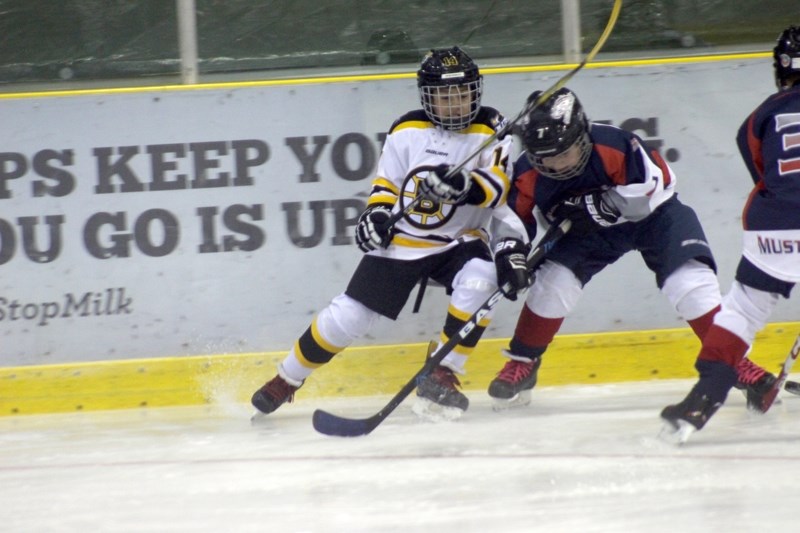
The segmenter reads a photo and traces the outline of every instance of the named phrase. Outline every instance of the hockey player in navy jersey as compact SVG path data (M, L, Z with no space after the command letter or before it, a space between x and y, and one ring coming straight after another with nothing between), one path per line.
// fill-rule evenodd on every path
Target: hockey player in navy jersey
M278 367L278 374L252 395L252 404L262 413L270 413L289 400L313 370L323 365L368 331L378 317L396 319L416 284L426 277L444 285L451 299L439 340L440 346L456 333L498 287L510 282L513 291L505 295L515 300L517 291L527 287L529 280L525 262L528 243L524 226L506 204L509 186L511 136L491 141L482 151L481 147L505 125L505 120L496 109L480 105L484 82L476 64L459 47L431 50L422 61L417 77L422 108L405 114L393 124L386 139L366 207L358 220L354 239L364 254L345 291L334 298L313 320ZM458 374L463 374L465 362L489 323L489 315L417 386L418 401L414 410L423 416L455 418L468 408L468 399L459 389ZM386 227L386 222L421 194L423 200L391 227ZM451 177L449 171L480 149L480 153ZM498 251L492 256L490 245Z
M572 221L572 229L549 254L537 272L522 309L508 349L503 352L509 359L488 388L497 410L529 402L543 355L567 316L576 305L586 284L600 271L630 251L638 250L647 266L654 274L657 286L700 339L704 338L720 305L721 298L714 259L700 223L693 209L680 202L675 192L676 178L672 170L656 151L648 149L637 135L610 125L590 123L577 96L564 87L522 119L516 131L526 151L515 162L509 204L535 234L537 218L543 226L565 217ZM530 102L541 94L538 90L529 97Z
M800 129L800 27L792 26L781 32L774 50L774 71L778 91L770 96L749 115L739 129L736 139L740 153L755 185L743 209L743 251L732 286L722 301L722 307L705 337L695 365L700 378L683 402L666 407L661 415L673 429L682 433L679 440L686 440L693 431L701 429L722 404L737 381L736 367L744 360L757 332L763 328L780 297L788 298L795 283L800 281ZM766 393L776 380L773 376L760 377L760 387Z

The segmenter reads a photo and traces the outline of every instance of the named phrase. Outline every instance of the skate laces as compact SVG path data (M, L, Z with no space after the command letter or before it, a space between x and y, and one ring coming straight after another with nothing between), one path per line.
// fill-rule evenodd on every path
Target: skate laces
M442 366L438 366L432 373L432 377L438 384L451 389L455 389L461 386L461 384L454 372L447 368Z
M261 389L274 399L280 402L284 402L293 403L294 394L297 388L288 383L279 376L277 376L263 386Z
M516 383L522 381L532 373L535 361L526 362L514 360L509 360L498 374L498 379L512 383Z
M764 369L750 361L750 360L746 358L741 360L737 367L738 381L745 385L752 385L758 382L766 373Z

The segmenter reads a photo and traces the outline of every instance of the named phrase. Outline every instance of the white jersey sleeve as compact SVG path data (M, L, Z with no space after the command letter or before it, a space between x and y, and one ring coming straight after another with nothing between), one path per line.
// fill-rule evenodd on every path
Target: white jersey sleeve
M630 156L638 159L641 170L643 174L641 182L636 182L615 186L604 193L604 199L618 210L625 221L635 222L643 219L650 215L660 205L674 194L676 181L676 175L664 160L655 163L645 148L635 137L632 144L632 152Z
M456 205L435 202L425 199L395 224L395 234L388 248L369 253L401 259L414 259L441 252L461 242L478 239L489 241L489 226L492 210L505 205L510 187L508 175L512 138L491 139L504 122L502 116L495 110L484 107L473 124L461 131L447 131L432 124L422 110L406 114L394 124L387 137L378 165L378 172L372 183L368 205L382 204L391 206L395 213L404 210L419 193L419 183L427 171L441 164L456 165L466 161L465 168L482 193L480 203Z
M497 243L504 239L511 238L518 239L527 244L529 241L528 234L522 221L511 208L506 203L493 210L490 226L491 246L493 251Z

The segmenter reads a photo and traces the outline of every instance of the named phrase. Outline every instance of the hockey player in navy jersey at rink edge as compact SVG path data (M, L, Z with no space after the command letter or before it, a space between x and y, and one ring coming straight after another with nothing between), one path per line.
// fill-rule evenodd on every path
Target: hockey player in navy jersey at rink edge
M567 88L563 88L522 119L515 132L521 139L525 151L515 162L509 204L535 234L537 219L543 226L565 217L573 221L571 230L550 253L537 271L521 312L508 349L503 352L509 359L488 388L496 410L529 403L543 355L569 313L575 308L585 286L595 275L630 251L638 250L646 265L654 274L658 288L702 341L720 306L721 297L713 256L698 218L692 208L680 202L675 192L676 175L656 151L647 149L640 137L616 127L599 123L590 123L576 94ZM743 379L758 374L764 375L764 370L747 360L741 371ZM542 94L538 91L529 96L529 102Z
M680 440L686 440L693 431L701 429L726 399L728 393L737 381L736 367L746 356L757 332L763 328L781 296L787 299L796 282L800 281L800 127L800 26L790 26L781 33L773 52L775 81L779 90L770 96L749 115L739 129L736 139L740 153L755 185L743 209L743 251L731 288L722 301L722 307L704 339L695 364L700 378L683 401L665 408L661 415L679 435ZM774 378L767 380L768 388L772 386Z
M262 413L270 413L289 400L314 370L325 364L355 340L367 333L378 317L397 318L415 285L426 277L444 285L450 298L439 346L456 333L498 287L510 282L509 298L515 299L517 291L527 288L530 279L525 264L528 245L525 227L506 204L509 187L511 135L493 141L450 178L447 172L477 151L506 121L494 108L481 106L483 79L476 64L459 47L432 50L424 57L416 76L422 108L404 114L392 125L385 142L366 207L355 228L356 243L364 254L344 292L335 297L313 320L278 367L278 374L252 395L252 404ZM417 386L418 399L413 408L421 417L456 419L468 408L468 399L461 391L457 374L463 374L465 363L492 317L488 316ZM383 227L392 214L402 210L419 194L423 201L390 228ZM493 258L490 247L494 243L498 251Z

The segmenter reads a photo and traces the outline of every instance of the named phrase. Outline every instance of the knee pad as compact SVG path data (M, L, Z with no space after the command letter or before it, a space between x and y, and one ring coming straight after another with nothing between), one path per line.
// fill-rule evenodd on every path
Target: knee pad
M340 294L332 300L330 304L319 313L315 321L317 331L327 342L335 346L343 348L348 346L356 339L366 334L380 315L345 294Z
M493 263L482 259L470 259L454 278L450 304L460 311L472 314L481 306L497 288L497 274Z
M571 270L561 264L546 260L535 273L535 280L528 293L526 300L526 305L533 313L546 318L562 318L571 312L577 304L582 294L583 287L580 281Z
M707 265L692 258L667 277L661 290L678 314L686 320L691 320L704 315L719 305L721 301L721 297L718 280L713 270Z

